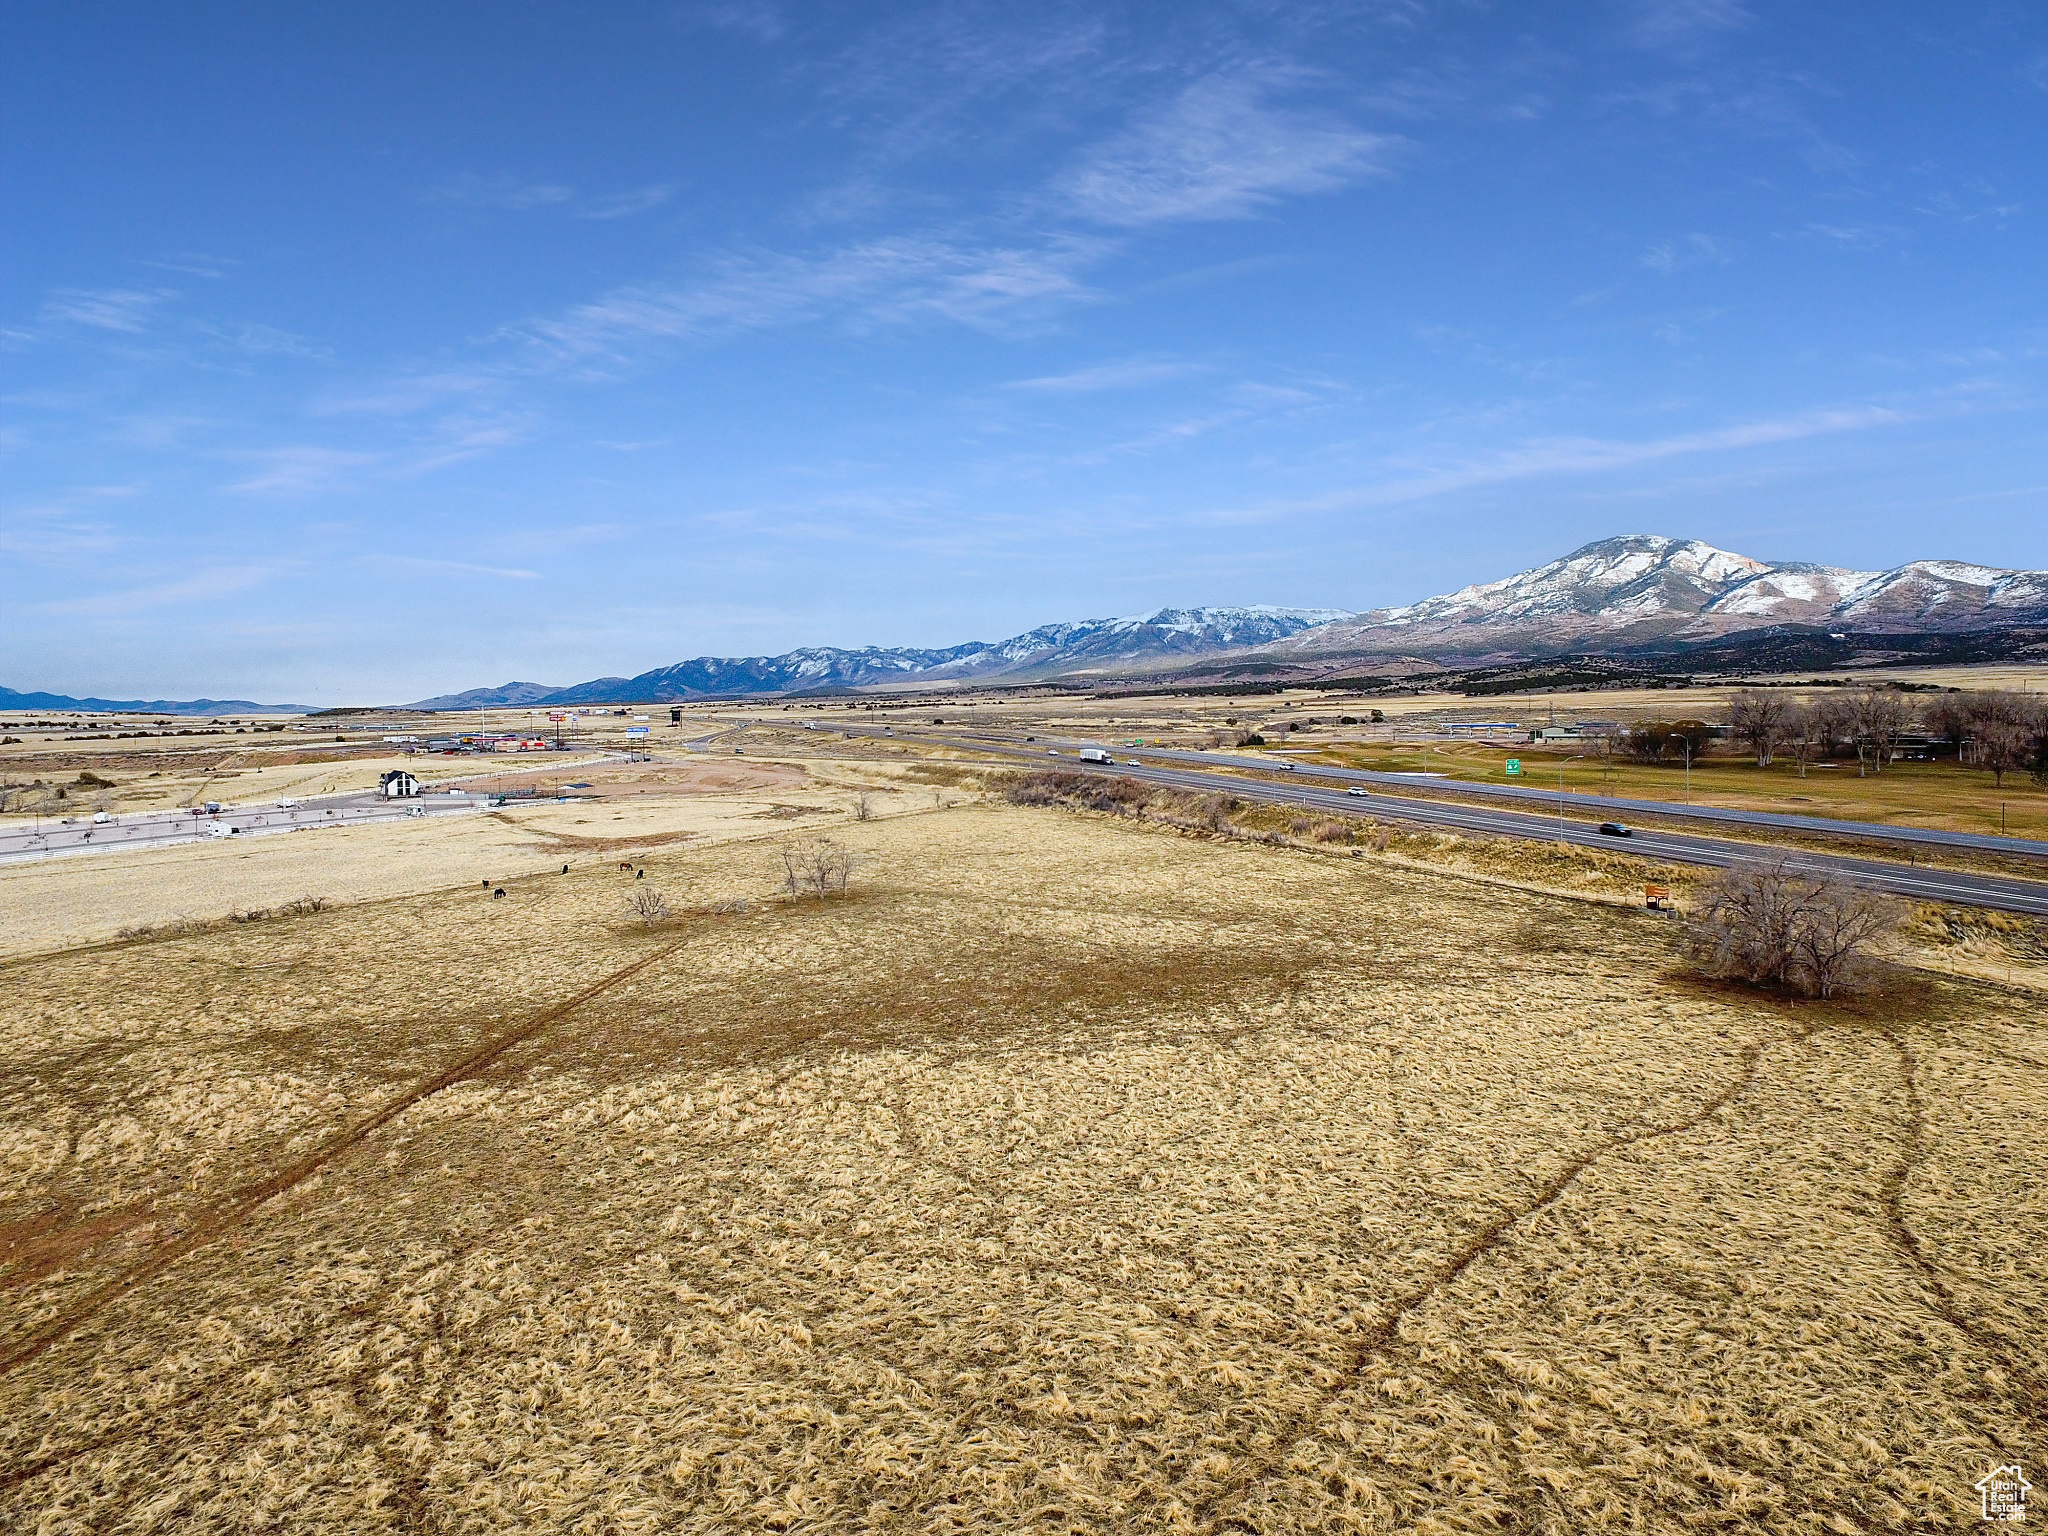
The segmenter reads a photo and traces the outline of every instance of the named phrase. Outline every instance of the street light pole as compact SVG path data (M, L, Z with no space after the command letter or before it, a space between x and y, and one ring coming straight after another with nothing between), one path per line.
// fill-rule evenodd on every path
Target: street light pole
M1681 740L1684 756L1684 803L1690 804L1690 737L1672 733L1666 740Z
M1559 785L1558 798L1558 839L1561 845L1565 842L1565 771L1567 762L1581 760L1583 754L1562 760L1558 764Z

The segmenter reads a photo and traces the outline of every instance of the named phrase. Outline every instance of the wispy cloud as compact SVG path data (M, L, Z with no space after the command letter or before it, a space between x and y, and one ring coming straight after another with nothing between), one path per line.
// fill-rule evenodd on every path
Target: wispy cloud
M586 200L572 210L576 217L600 221L624 218L650 211L664 204L673 196L676 187L671 183L655 183L611 195Z
M127 541L115 526L92 515L92 508L131 499L140 488L131 484L76 487L48 502L10 509L0 514L0 553L37 565L63 567L106 556Z
M147 328L154 313L167 300L177 296L173 290L104 289L100 290L60 289L53 292L42 308L41 318L48 325L80 325L112 332L139 334Z
M291 332L260 323L240 321L221 323L203 323L198 327L202 333L234 350L248 355L289 357L312 361L331 361L331 351Z
M445 559L405 555L381 554L374 557L378 563L410 570L456 575L470 575L513 580L539 580L542 574L531 569L500 567Z
M278 448L240 452L234 456L257 465L254 473L225 487L232 492L256 495L296 495L332 488L357 472L380 461L378 454L308 445L296 445Z
M212 280L222 279L241 262L233 258L211 256L204 253L173 253L162 257L142 260L142 265L159 269Z
M1640 259L1642 265L1667 276L1684 269L1708 265L1726 265L1732 257L1715 237L1694 231L1677 240L1664 240L1653 243Z
M1124 131L1100 146L1055 184L1055 191L1075 213L1096 222L1119 226L1247 217L1283 197L1325 192L1389 172L1389 162L1404 142L1399 137L1367 133L1337 119L1271 105L1275 78L1271 73L1213 74L1189 86L1170 103L1144 113Z
M577 219L609 220L627 217L658 207L672 197L675 189L671 183L657 183L604 195L587 195L567 184L523 182L507 176L485 177L466 172L424 193L424 201L467 208L513 212L553 212Z
M1059 375L1036 377L1012 381L1006 387L1011 389L1047 393L1084 393L1141 388L1182 379L1210 371L1205 365L1183 362L1126 361L1099 365Z
M1306 500L1220 511L1206 520L1218 524L1256 523L1303 513L1416 502L1471 489L1563 475L1600 473L1695 455L1735 451L1910 423L1926 414L1909 409L1868 405L1816 409L1701 431L1641 440L1570 437L1533 438L1506 450L1469 461Z
M553 316L524 322L501 333L504 339L524 342L549 366L623 357L652 343L706 340L733 333L833 316L860 325L894 324L934 317L992 330L1012 325L1056 307L1084 301L1092 296L1077 273L1104 252L1100 241L1061 237L1034 245L982 243L927 236L901 236L863 242L812 256L768 255L728 259L697 283L631 285Z
M788 23L780 8L766 0L706 0L706 2L686 6L679 14L681 21L742 34L764 44L779 41L789 30Z
M1411 500L1467 488L1560 474L1603 471L1696 454L1767 446L1821 436L1902 424L1914 418L1908 411L1878 406L1856 406L1814 410L1693 433L1637 441L1590 438L1551 438L1534 440L1509 451L1464 465L1384 485L1366 492L1363 499L1379 502Z
M409 432L410 442L376 452L303 444L237 452L227 456L255 466L254 472L225 486L228 491L251 496L293 497L344 489L368 479L391 481L415 478L517 443L527 435L528 423L515 415L450 415Z
M172 581L34 604L36 610L44 613L125 617L146 610L193 602L205 602L254 588L281 574L281 567L264 565L226 565L206 569Z
M1691 54L1719 35L1748 25L1753 19L1747 8L1736 0L1634 0L1628 7L1628 34L1640 46L1659 51Z

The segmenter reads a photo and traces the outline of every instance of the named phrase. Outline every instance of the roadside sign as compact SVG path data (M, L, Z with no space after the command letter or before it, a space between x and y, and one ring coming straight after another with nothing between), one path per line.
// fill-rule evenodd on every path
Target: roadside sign
M1519 759L1506 759L1505 770L1506 776L1521 776L1521 763Z
M629 726L626 731L627 736L644 736L649 734L650 728L646 726Z

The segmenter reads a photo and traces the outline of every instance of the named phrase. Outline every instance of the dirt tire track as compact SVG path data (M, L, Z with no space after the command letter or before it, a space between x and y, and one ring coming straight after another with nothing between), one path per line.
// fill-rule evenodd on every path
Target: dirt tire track
M417 1104L483 1072L512 1049L536 1037L578 1007L686 946L687 938L653 951L535 1016L387 1101L383 1106L262 1181L241 1188L130 1272L105 1284L0 1357L0 1378L30 1363L116 1301L167 1271L185 1256L208 1245L270 1201L296 1187Z
M1880 1190L1888 1234L1895 1249L1918 1274L1930 1298L1933 1312L1957 1331L1974 1342L2002 1366L2009 1383L2008 1395L2022 1414L2039 1426L2048 1426L2048 1380L2012 1354L2007 1336L1968 1315L1906 1218L1904 1199L1906 1185L1925 1157L1925 1107L1913 1054L1902 1034L1890 1029L1884 1031L1897 1057L1906 1101L1906 1125L1900 1157L1884 1178Z
M1217 1516L1218 1505L1242 1499L1254 1486L1279 1470L1293 1447L1309 1436L1321 1411L1356 1385L1372 1356L1386 1350L1402 1320L1461 1277L1471 1265L1503 1243L1516 1225L1556 1203L1581 1174L1611 1154L1631 1146L1695 1129L1742 1096L1753 1083L1763 1043L1750 1043L1739 1052L1740 1070L1734 1080L1707 1100L1695 1113L1666 1125L1649 1125L1610 1137L1578 1154L1537 1188L1532 1199L1497 1216L1473 1235L1461 1250L1419 1286L1389 1304L1378 1323L1358 1341L1343 1372L1264 1454L1227 1484L1196 1504L1191 1513L1195 1524L1206 1531L1234 1529L1257 1534L1257 1527L1238 1515Z
M158 1432L158 1425L192 1402L218 1394L235 1372L275 1362L306 1349L310 1335L301 1332L239 1357L226 1369L188 1385L172 1397L118 1425L72 1445L46 1451L43 1456L0 1472L0 1494L11 1493L14 1489L86 1455ZM338 1311L325 1326L334 1329L375 1315L403 1286L405 1279L393 1276L364 1297ZM453 1268L484 1245L485 1238L474 1238L439 1261ZM348 1375L338 1375L309 1382L304 1391L347 1385Z

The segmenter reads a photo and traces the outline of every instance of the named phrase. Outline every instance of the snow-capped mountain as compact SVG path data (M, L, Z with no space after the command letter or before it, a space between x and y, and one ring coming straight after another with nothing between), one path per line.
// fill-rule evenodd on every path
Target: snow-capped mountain
M1363 612L1262 606L1167 608L1146 615L1047 625L996 643L976 642L941 649L809 648L769 657L698 657L630 677L608 677L549 692L527 683L441 697L416 707L454 708L493 703L566 705L666 701L906 684L1152 674L1181 662L1301 663L1319 675L1357 655L1498 657L1701 641L1786 623L1874 633L1946 632L2048 623L2048 572L2011 571L1950 561L1921 561L1881 572L1755 559L1694 540L1632 534L1601 540L1527 572L1406 605Z
M556 691L530 702L553 705L676 700L901 683L1003 678L1012 680L1248 649L1348 616L1343 610L1243 606L1163 609L1148 615L1052 624L994 643L977 642L941 649L859 648L807 648L772 657L697 657L628 678L603 678Z
M1959 630L2048 621L2048 573L2010 571L1946 561L1921 561L1880 573L1798 562L1768 563L1697 541L1635 535L1603 539L1535 569L1405 606L1373 610L1287 638L1265 650L1285 654L1333 650L1404 651L1422 654L1553 652L1593 645L1624 646L1662 640L1702 640L1777 624L1807 624L1847 630L1909 632Z

